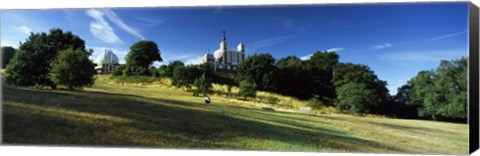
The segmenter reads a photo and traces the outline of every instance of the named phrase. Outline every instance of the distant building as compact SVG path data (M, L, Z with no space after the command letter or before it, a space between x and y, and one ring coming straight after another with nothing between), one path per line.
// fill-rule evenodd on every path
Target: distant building
M118 57L114 54L112 50L107 49L97 57L94 62L96 65L95 70L96 70L98 74L109 74L113 72L115 68L115 67L119 65L119 61Z
M225 72L236 73L238 66L245 58L245 46L243 43L239 43L236 50L228 49L227 44L225 33L223 30L223 34L222 41L220 44L220 48L219 49L215 51L213 55L209 53L205 54L202 60L202 63L204 63L212 65L214 71Z

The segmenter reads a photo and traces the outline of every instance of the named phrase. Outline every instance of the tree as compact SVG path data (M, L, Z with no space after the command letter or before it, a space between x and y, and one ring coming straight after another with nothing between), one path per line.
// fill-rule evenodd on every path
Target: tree
M237 79L239 82L247 80L250 80L257 85L258 89L271 91L275 89L275 74L277 70L275 64L275 60L268 52L263 54L255 54L247 58L239 65L237 73Z
M309 60L307 60L307 64L311 70L313 81L313 86L312 84L314 94L321 97L331 100L335 99L335 89L332 83L333 75L333 70L335 66L339 64L339 56L334 52L330 52L326 51L322 52L318 51L313 53Z
M167 74L167 70L168 66L166 65L161 65L160 67L159 65L158 72L161 78L162 77L168 77Z
M248 97L256 98L256 86L254 82L247 80L242 80L240 83L239 88L238 95L244 97L245 100Z
M409 85L412 87L409 93L410 97L408 101L409 106L410 105L420 106L417 112L420 117L429 117L434 120L441 119L461 119L465 120L467 117L467 58L460 58L462 59L450 61L442 60L439 66L436 70L424 71L419 72L416 76L409 81Z
M388 103L388 90L386 87L386 82L378 79L374 72L370 70L368 66L362 65L358 65L350 63L342 63L334 67L334 73L332 81L337 95L335 104L338 109L347 111L351 113L358 113L362 114L367 113L380 113L383 105Z
M94 80L93 75L94 77L95 72L94 68L95 66L92 61L88 59L89 55L86 51L79 49L68 49L60 52L58 58L54 61L53 67L50 73L51 80L56 84L68 86L69 89L77 88L85 86L89 86L94 84Z
M70 48L85 51L85 42L77 36L68 31L64 32L60 29L51 29L49 33L31 33L25 42L20 44L18 52L15 53L13 58L10 62L6 69L6 82L11 84L25 86L31 86L35 85L42 86L49 86L55 89L56 85L51 80L49 74L53 64L55 61L59 52Z
M192 88L194 81L204 73L204 72L200 66L198 65L189 65L185 67L181 66L179 66L174 69L172 80L172 84L178 87L180 87L184 86L189 90Z
M173 76L173 72L175 68L181 66L185 66L184 63L178 60L172 62L170 62L166 69L166 76L172 78Z
M1 55L3 59L2 60L2 66L0 67L5 68L13 57L14 53L15 53L15 49L14 48L9 46L4 46L6 47L1 47Z
M276 85L277 87L276 92L280 93L285 95L292 96L302 99L308 99L312 97L314 92L313 89L313 80L311 71L308 67L305 62L294 56L287 56L289 57L282 58L277 61L276 66L278 69L278 71L275 78L277 83Z
M129 67L136 67L146 69L155 61L163 61L163 60L160 55L160 52L157 45L154 41L142 40L133 44L130 48L130 52L127 54L126 59L126 65Z
M122 76L123 75L123 71L127 68L126 67L125 65L118 65L118 67L117 65L112 73L112 75L117 76Z
M206 95L211 89L212 88L211 79L210 77L206 76L208 74L204 73L199 77L194 80L194 85L197 89L196 94L200 93L199 92L203 93L203 95Z

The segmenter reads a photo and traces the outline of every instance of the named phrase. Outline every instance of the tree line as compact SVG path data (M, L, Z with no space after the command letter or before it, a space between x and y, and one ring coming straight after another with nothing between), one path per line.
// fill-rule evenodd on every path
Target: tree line
M152 65L154 61L163 61L156 43L152 41L142 40L132 45L125 59L127 64L117 66L112 74L116 76L125 76L138 75L171 78L173 85L191 90L195 87L194 94L211 94L212 83L227 84L231 96L231 86L238 86L240 91L236 94L245 98L255 98L257 90L273 92L306 100L312 108L320 108L324 106L331 106L336 107L338 111L356 114L380 114L402 118L419 118L437 120L449 120L466 122L467 114L467 58L462 58L450 61L442 60L436 69L421 71L406 84L398 89L398 93L392 97L388 92L386 81L380 80L374 72L367 65L339 62L339 56L336 52L324 51L316 51L308 60L303 60L295 56L287 56L277 60L268 53L253 54L245 59L239 66L236 75L226 73L214 72L212 68L204 64L196 65L186 65L180 61L174 61L156 68ZM92 55L93 50L85 48L85 42L77 36L69 32L65 32L60 29L51 29L49 33L33 33L16 49L9 47L2 47L3 62L2 67L6 67L5 72L5 79L8 84L24 86L48 86L55 89L57 85L64 85L70 89L93 85L94 81L94 64L87 58Z

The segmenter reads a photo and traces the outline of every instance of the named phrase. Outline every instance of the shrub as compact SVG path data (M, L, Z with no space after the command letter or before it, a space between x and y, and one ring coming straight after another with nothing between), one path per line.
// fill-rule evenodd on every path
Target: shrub
M268 97L267 101L269 102L267 103L274 104L278 104L279 100L278 98L271 96L272 97Z
M324 101L320 100L319 99L314 97L315 98L311 98L308 102L308 106L309 106L315 109L319 109L323 107L324 105L325 107Z

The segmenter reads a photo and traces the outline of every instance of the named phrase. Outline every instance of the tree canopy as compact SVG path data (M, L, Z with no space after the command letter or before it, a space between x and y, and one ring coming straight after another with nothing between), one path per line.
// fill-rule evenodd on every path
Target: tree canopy
M275 59L270 54L266 53L260 54L255 54L247 58L239 65L237 73L237 78L238 82L246 80L252 81L259 89L264 90L274 90L276 86L275 85L275 75L277 68L275 65Z
M66 32L60 29L51 29L49 33L31 33L25 42L20 43L19 49L16 53L6 69L6 82L12 84L26 86L31 86L35 85L44 86L50 86L55 89L55 85L51 80L49 73L55 60L56 60L58 53L69 48L85 51L85 43L82 39L68 31Z
M386 104L388 99L388 90L386 87L386 82L378 79L374 72L370 70L370 68L364 65L360 65L349 63L341 63L335 67L332 81L337 95L335 104L338 109L347 111L353 113L358 113L362 114L367 113L377 113L381 111L377 109L383 104Z
M154 41L142 40L135 43L130 47L130 51L127 55L125 59L126 59L126 65L129 67L135 67L148 68L155 61L163 61L163 60L160 55L160 52L157 45Z
M8 46L3 46L5 47L1 47L2 62L2 66L0 67L5 68L13 57L14 54L16 50L15 48Z
M94 77L95 72L94 67L95 66L92 61L87 58L91 55L89 53L80 49L73 49L69 48L71 49L64 50L60 52L58 57L55 61L52 69L50 73L51 79L55 84L63 85L68 86L69 89L77 88L85 86L89 86L94 84Z
M418 115L422 117L429 117L434 120L441 118L454 118L467 119L467 101L468 103L467 94L467 58L460 58L462 59L449 61L442 60L436 70L424 71L419 72L417 75L408 82L411 87L411 89L409 93L410 97L408 100L408 105L415 105L419 106Z

